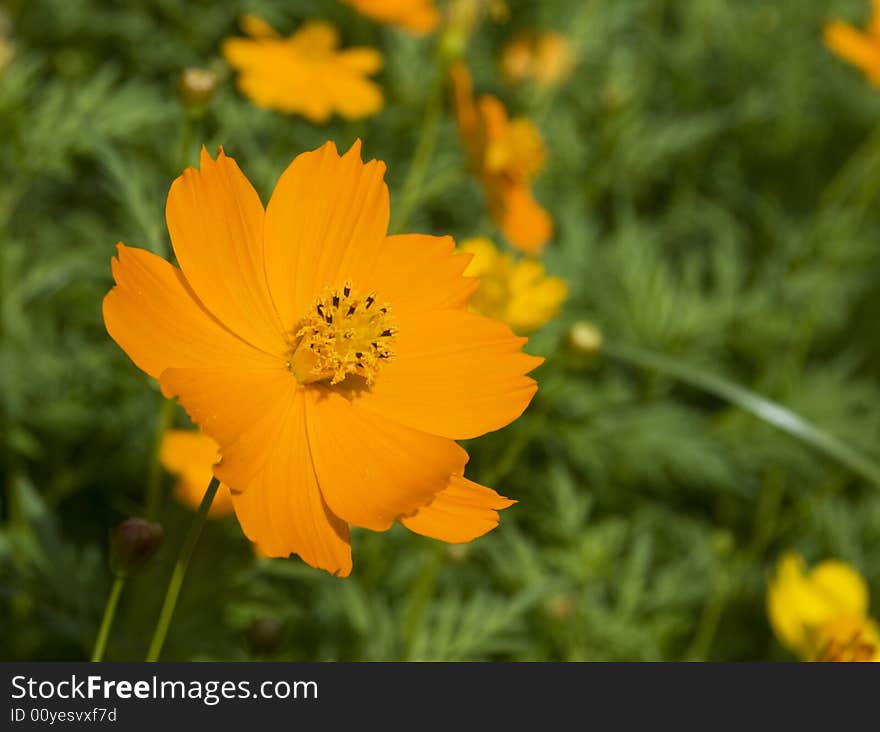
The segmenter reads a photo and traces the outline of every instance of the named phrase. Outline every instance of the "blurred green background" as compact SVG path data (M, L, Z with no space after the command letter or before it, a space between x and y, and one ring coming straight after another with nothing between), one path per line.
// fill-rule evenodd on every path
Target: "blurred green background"
M792 547L813 561L834 555L857 566L880 597L880 487L719 399L651 371L571 353L564 336L572 321L592 320L611 341L647 348L734 381L788 406L876 461L880 459L880 288L880 128L880 93L821 45L822 23L835 16L862 25L869 11L866 0L545 0L509 1L510 19L478 27L466 54L478 90L497 93L514 113L532 116L548 144L548 163L535 188L556 219L557 235L545 251L548 270L567 279L572 293L561 317L533 336L527 350L549 358L536 374L542 388L524 418L501 431L469 443L469 475L518 500L492 534L455 549L397 528L386 534L355 531L353 577L340 581L292 560L256 560L234 519L209 522L190 570L163 657L167 660L702 660L789 659L773 638L765 614L765 583L779 553ZM0 75L0 248L2 418L0 568L0 655L5 660L78 660L88 658L110 583L106 557L110 529L141 509L161 394L106 335L99 306L111 283L109 263L116 241L168 253L163 199L184 158L223 143L265 198L293 156L333 138L342 149L361 136L365 155L387 161L393 211L416 144L436 65L436 36L420 39L370 21L337 2L179 2L175 0L5 0L2 30L15 55ZM385 53L383 112L367 121L319 125L255 108L237 93L218 53L243 12L256 12L286 34L308 17L338 23L345 45L371 45ZM449 109L408 230L501 239L486 215L478 185L467 173ZM170 477L161 517L167 537L158 557L126 589L107 652L108 660L142 659L176 554L192 514L170 498ZM496 63L506 39L529 27L570 32L579 57L574 76L553 94L506 86ZM182 69L193 64L217 69L220 84L188 147L182 139L186 116L176 89Z

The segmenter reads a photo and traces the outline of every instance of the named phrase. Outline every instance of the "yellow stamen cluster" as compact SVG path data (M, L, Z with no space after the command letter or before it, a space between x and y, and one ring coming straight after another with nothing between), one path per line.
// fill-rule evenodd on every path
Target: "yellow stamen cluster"
M819 650L816 660L827 662L868 662L880 659L880 647L877 636L876 627L871 620L852 618L848 616L843 616L831 620L819 635Z
M327 381L332 385L340 383L349 375L361 376L371 386L382 366L395 356L391 347L397 333L388 305L379 303L375 292L362 296L353 289L351 282L345 282L342 288L328 288L317 300L311 311L302 319L295 333L295 341L289 367L299 382L303 384Z

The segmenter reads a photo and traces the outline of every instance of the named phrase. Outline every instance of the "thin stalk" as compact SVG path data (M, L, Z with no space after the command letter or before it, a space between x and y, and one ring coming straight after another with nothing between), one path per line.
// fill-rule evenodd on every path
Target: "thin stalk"
M789 409L733 382L672 358L636 347L611 343L603 345L602 350L609 357L618 361L664 374L702 390L733 404L841 464L880 489L880 466L842 440L820 428Z
M104 655L107 643L114 619L119 600L121 596L126 580L122 574L115 577L115 578L108 597L99 631L96 638L91 658L91 662L98 662L102 660Z
M213 501L220 483L215 476L210 482L193 520L172 573L163 604L146 658L146 662L154 662L158 660L162 650L191 558L205 523L209 509Z
M427 104L420 129L420 136L403 186L399 204L395 207L390 226L390 232L398 233L403 230L420 197L421 190L436 144L443 111L444 77L444 69L441 65Z

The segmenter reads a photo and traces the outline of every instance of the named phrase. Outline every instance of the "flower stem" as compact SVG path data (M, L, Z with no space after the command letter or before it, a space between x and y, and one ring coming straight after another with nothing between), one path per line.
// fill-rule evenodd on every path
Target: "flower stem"
M399 204L395 207L389 230L393 233L399 233L404 229L413 210L418 202L421 189L436 145L438 133L443 111L444 78L445 74L442 63L426 106L420 130L420 136L403 187Z
M602 351L612 359L667 375L731 403L779 429L836 461L880 488L880 466L842 440L827 432L785 407L735 383L669 357L632 346L607 343L603 344Z
M220 483L215 476L210 482L193 520L172 573L163 604L146 658L149 663L157 661L161 653L174 612L180 591L194 550L202 531L208 512L213 501Z
M100 628L93 649L91 659L92 662L100 662L103 658L104 654L118 604L120 598L125 584L126 578L122 575L117 575L114 580L105 608Z

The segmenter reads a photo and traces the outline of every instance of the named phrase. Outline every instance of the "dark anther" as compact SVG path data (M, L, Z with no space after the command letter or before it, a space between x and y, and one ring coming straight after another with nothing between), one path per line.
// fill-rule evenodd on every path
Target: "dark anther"
M344 287L343 293L346 298L349 297L350 293L350 287L346 284Z
M322 318L324 317L323 308L323 304L319 303L316 308L317 312Z
M363 355L363 353L361 352L356 352L355 354L357 359L361 359Z
M333 306L334 308L338 308L340 300L339 296L337 295L333 295L332 300Z
M327 314L325 319L328 324L332 324L333 322L333 318L332 314Z
M372 305L375 300L376 299L372 296L368 296L366 299L366 308L368 309Z
M386 314L387 313L387 309L386 307L383 307L379 309L382 314Z
M382 337L388 337L392 336L392 330L390 329L385 329L381 334Z
M347 315L350 316L354 314L356 310L356 305L350 305L348 310Z

